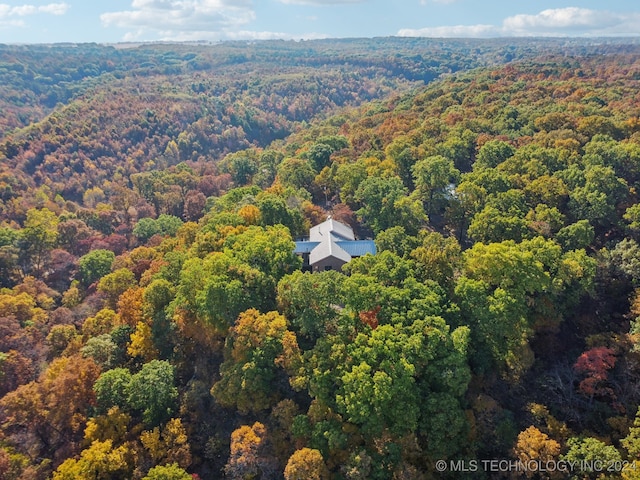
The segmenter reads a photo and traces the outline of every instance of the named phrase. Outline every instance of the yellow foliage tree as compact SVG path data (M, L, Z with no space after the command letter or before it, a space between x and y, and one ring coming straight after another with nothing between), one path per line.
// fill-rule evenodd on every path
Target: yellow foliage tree
M90 338L109 333L115 327L119 324L120 320L116 312L109 308L105 308L97 312L95 316L87 318L84 322L82 326L83 339L86 341Z
M514 449L514 454L523 464L527 465L531 462L538 462L542 465L556 459L560 452L560 444L538 429L534 426L530 426L519 434L516 445ZM532 469L527 469L526 476L531 478L539 473Z
M132 357L141 357L147 363L158 358L158 351L154 345L152 337L152 331L150 326L144 322L138 322L135 332L131 334L131 341L127 349L127 353Z
M144 288L136 287L127 290L121 294L117 304L117 311L123 323L131 326L135 326L144 320L143 311L143 302Z
M143 432L140 436L140 440L155 465L161 464L164 465L173 463L177 464L182 468L186 468L191 464L192 458L185 428L179 418L175 418L170 420L162 430L157 427L152 430Z
M293 453L289 459L285 468L284 475L285 480L321 480L329 478L329 473L320 452L317 449L303 448Z
M127 454L127 449L124 445L114 449L111 439L103 442L94 441L89 448L82 451L79 459L68 459L60 465L53 475L53 480L107 480L124 476L129 468L126 458Z
M255 422L251 427L244 425L234 431L231 436L231 443L230 447L231 453L228 461L225 467L225 472L228 478L236 480L256 478L261 474L268 476L274 472L275 468L274 462L272 458L264 455L264 447L266 442L267 434L265 426L259 422Z
M261 217L261 212L256 206L252 205L245 205L237 212L243 219L247 225L259 225Z
M96 441L102 442L109 440L117 444L123 443L128 432L128 427L132 417L126 413L121 411L119 407L115 406L109 409L106 415L101 415L91 419L87 423L84 434L84 438L87 443L92 443Z

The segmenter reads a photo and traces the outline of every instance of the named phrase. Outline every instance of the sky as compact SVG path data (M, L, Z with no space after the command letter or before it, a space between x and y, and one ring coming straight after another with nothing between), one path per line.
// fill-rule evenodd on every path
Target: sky
M200 41L278 39L303 39L392 36L469 37L555 36L562 37L617 36L640 36L640 2L636 0L489 0L116 0L16 1L0 0L0 43L32 43L85 42L108 43L148 41Z

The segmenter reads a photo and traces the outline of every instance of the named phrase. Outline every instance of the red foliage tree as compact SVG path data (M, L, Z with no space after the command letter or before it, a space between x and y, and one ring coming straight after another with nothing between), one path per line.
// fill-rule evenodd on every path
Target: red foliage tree
M605 347L595 347L583 352L574 364L575 371L585 377L579 384L579 391L583 394L590 397L598 396L613 397L613 390L607 386L607 382L610 370L614 368L617 358L613 349Z

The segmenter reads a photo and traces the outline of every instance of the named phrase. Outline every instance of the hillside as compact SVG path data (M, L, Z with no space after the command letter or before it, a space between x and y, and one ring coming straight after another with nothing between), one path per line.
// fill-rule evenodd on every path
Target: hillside
M23 116L6 114L2 150L0 257L0 478L74 479L91 470L96 478L309 478L504 478L505 471L489 466L453 472L479 458L531 463L608 461L610 479L635 478L630 465L638 456L638 319L640 312L640 48L632 43L545 40L507 41L454 41L379 39L208 45L158 45L119 50L96 46L60 46L62 52L75 48L96 59L90 73L68 73L69 90L53 106L39 93L20 105ZM340 271L303 272L293 242L329 216L353 227L360 238L374 238L378 254L354 258ZM25 70L30 72L45 47L26 47ZM87 59L81 55L67 63L74 72ZM36 93L36 82L12 87ZM173 59L173 71L157 59ZM575 470L576 479L594 473Z

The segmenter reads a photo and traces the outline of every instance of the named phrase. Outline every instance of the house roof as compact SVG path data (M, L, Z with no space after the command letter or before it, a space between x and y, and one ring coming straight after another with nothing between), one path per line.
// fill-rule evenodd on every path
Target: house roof
M318 244L310 253L309 261L311 265L330 257L336 258L346 263L350 262L352 257L334 241L330 237L326 237L326 239Z
M335 243L353 257L358 257L366 255L368 253L375 255L377 251L375 243L373 240L356 240L352 241L339 241L335 242Z
M355 236L353 230L350 226L344 224L329 217L326 221L315 226L310 229L310 240L321 242L326 237L334 237L334 240L355 240Z
M295 253L298 254L309 253L316 247L320 244L320 242L306 241L296 241Z
M310 229L310 240L300 241L296 241L295 254L309 254L309 263L313 265L321 261L331 257L338 259L346 264L354 257L359 257L368 253L375 254L376 250L375 243L371 240L356 240L352 229L348 226L330 218L326 221Z

